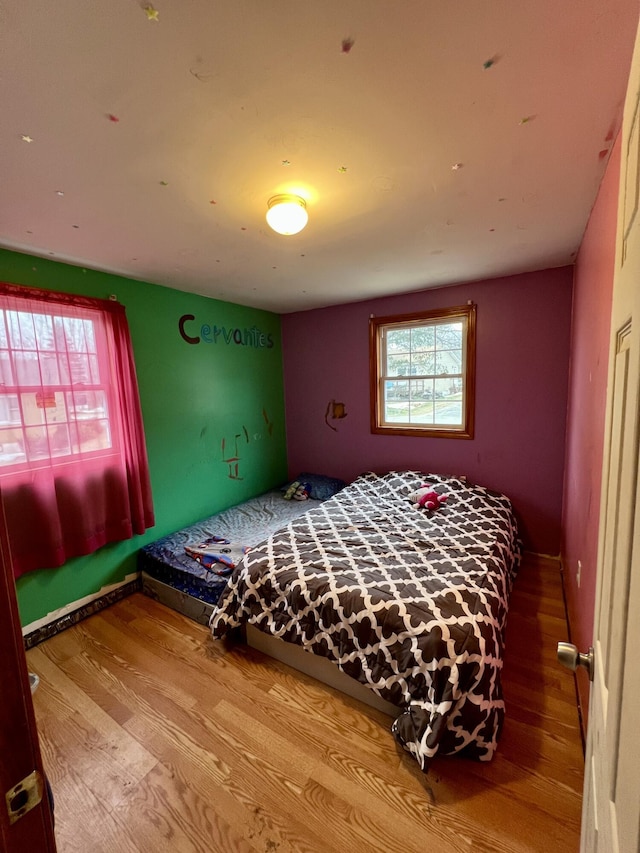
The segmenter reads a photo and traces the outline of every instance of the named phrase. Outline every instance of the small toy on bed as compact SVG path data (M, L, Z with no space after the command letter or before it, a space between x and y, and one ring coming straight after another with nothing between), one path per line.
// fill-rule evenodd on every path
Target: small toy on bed
M184 546L184 551L206 569L221 575L231 573L242 558L251 548L243 546L223 537L214 535L197 544Z
M290 500L292 499L300 501L309 499L310 489L309 484L299 481L295 481L289 485L283 496L285 500Z
M431 485L427 483L423 483L420 487L409 495L409 499L419 507L431 510L436 510L446 502L448 497L447 495L441 495L436 492Z

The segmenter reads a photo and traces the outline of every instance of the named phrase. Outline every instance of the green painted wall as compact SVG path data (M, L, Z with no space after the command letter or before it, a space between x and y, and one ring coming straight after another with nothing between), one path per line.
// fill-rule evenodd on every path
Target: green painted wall
M280 322L278 315L150 284L0 249L0 279L14 283L105 298L113 294L125 305L133 343L147 443L157 525L142 536L108 546L87 557L74 559L57 569L45 569L25 575L16 582L22 623L26 625L135 571L136 552L143 544L282 483L287 478ZM226 343L222 333L211 343L206 342L200 329L204 325L244 330L256 327L274 341L272 348ZM198 345L189 345L179 334L178 319L187 313L196 316L184 326L188 335L202 337ZM233 469L224 459L235 453L237 435L238 479L232 479Z

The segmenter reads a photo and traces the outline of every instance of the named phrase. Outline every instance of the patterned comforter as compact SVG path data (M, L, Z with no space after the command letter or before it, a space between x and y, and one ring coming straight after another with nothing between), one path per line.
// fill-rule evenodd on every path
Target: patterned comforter
M424 771L435 754L459 753L488 761L495 751L505 712L501 684L503 638L510 590L519 559L517 527L508 498L456 479L410 471L362 475L335 496L296 519L246 555L231 576L209 623L216 638L245 622L333 661L339 668L402 710L391 729L397 741L415 757ZM425 481L433 485L437 493L449 495L446 505L434 511L419 509L407 496Z

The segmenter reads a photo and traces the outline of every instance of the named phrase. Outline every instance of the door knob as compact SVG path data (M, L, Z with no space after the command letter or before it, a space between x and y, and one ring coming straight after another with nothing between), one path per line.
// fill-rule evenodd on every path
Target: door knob
M580 665L587 671L590 681L593 681L594 671L594 654L593 647L590 647L587 653L580 653L575 645L567 642L558 642L557 651L558 661L564 666L575 672Z

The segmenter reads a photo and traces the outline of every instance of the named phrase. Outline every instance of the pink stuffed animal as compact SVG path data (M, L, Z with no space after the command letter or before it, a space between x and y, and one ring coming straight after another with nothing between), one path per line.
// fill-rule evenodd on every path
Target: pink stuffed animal
M437 509L447 501L447 495L439 495L429 484L423 484L408 497L421 508L425 508L429 510L433 510Z

